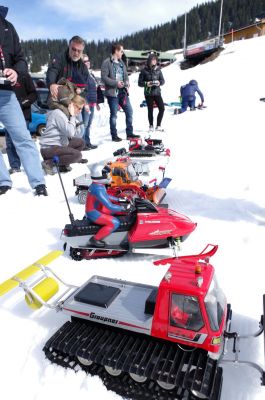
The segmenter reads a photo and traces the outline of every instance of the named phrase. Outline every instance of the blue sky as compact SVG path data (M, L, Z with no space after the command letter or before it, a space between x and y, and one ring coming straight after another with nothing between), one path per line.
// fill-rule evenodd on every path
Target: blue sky
M78 34L88 41L103 39L114 39L133 32L168 21L182 14L198 4L205 3L205 0L99 0L10 0L1 2L1 5L9 7L7 19L13 23L21 39L24 40L35 38L64 38L69 39L74 35Z

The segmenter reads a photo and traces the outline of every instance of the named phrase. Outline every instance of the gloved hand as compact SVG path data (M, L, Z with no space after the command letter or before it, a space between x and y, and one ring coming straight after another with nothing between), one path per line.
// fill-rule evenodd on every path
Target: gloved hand
M125 203L129 202L129 200L126 196L124 197L120 197L119 200L120 203Z

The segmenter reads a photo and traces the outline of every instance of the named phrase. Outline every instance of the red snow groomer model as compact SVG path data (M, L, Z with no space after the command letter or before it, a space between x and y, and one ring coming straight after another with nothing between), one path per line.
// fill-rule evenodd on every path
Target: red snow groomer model
M252 335L240 335L235 332L230 332L232 311L217 281L214 268L209 262L210 257L215 254L218 246L208 245L200 254L162 260L154 263L169 265L168 270L162 279L159 287L98 276L93 276L80 287L69 285L60 280L66 290L59 292L58 277L45 265L61 253L57 251L49 254L0 285L0 296L19 285L23 288L27 304L35 310L43 305L58 311L62 311L70 317L71 321L67 322L48 340L43 349L48 359L57 364L75 369L82 368L88 373L100 375L107 386L115 390L125 398L136 399L198 399L219 400L221 395L222 381L222 364L234 362L238 365L246 364L255 368L261 373L263 386L265 382L264 368L254 363L239 360L239 341L246 338L260 335L264 330L264 314L261 318L259 331ZM234 361L223 357L227 350L227 342L230 338L234 340L233 350L235 354ZM28 283L37 272L40 276L32 283ZM263 313L265 306L265 294L263 300ZM50 301L58 292L57 299Z
M148 137L150 138L145 138L145 140L146 144L144 144L141 138L130 139L129 144L129 149L127 153L127 154L130 158L139 157L156 157L157 155L161 155L170 156L170 149L166 149L164 146L163 141L160 139L155 139Z

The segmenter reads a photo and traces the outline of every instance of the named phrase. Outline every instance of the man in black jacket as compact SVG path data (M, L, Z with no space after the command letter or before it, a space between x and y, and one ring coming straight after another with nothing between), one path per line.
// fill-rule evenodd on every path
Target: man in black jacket
M75 84L78 89L75 93L83 95L86 91L87 87L88 72L87 68L82 59L83 52L85 47L85 42L82 38L78 36L74 36L69 42L69 46L67 50L55 56L51 62L48 68L46 76L47 87L49 88L52 96L56 101L58 93L58 82L61 78L65 78Z
M56 104L58 97L58 90L59 86L58 81L63 77L74 84L76 88L76 94L80 94L82 97L86 97L87 90L88 70L82 59L83 53L85 46L85 41L79 36L74 36L70 39L68 48L63 52L55 56L49 65L46 76L46 80L47 86L50 90L51 97L48 102L50 109L57 108L58 104ZM82 113L77 116L81 124L83 124ZM81 138L84 134L84 127L81 125ZM90 150L87 146L84 150Z
M27 73L28 74L19 75L17 82L14 87L15 93L21 107L28 128L32 119L31 112L31 106L37 99L37 94L35 86L31 76ZM6 140L6 146L7 154L10 166L9 173L11 174L15 172L20 172L21 161L16 151L16 149L10 136L7 130L5 134Z
M153 108L155 103L159 110L157 118L157 122L156 131L162 131L161 124L164 112L164 103L161 95L161 91L160 87L165 83L163 75L160 69L157 64L157 57L155 53L151 53L148 58L146 67L142 70L139 76L138 83L139 87L144 87L144 93L147 105L148 110L149 130L150 132L153 131Z
M31 187L35 189L35 194L47 196L47 192L43 173L38 152L36 147L27 128L23 114L13 89L19 74L27 73L27 63L23 56L19 39L16 31L12 24L5 19L8 11L7 7L0 6L0 70L1 74L0 81L0 120L5 126L11 137L28 178ZM1 152L0 153L0 195L5 193L11 189L12 183Z

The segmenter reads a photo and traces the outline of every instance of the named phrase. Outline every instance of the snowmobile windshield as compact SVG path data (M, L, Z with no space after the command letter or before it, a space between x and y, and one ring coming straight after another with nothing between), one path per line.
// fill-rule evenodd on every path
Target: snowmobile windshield
M214 276L206 296L204 300L209 321L212 331L218 331L220 327L223 317L226 306L226 298L222 290L218 284L215 274Z
M135 162L134 161L133 166L135 170L135 172L138 176L141 175L148 175L150 172L148 165L149 164L138 163L140 162Z
M135 169L133 165L129 165L127 169L128 175L131 181L137 181L138 177L138 176Z

